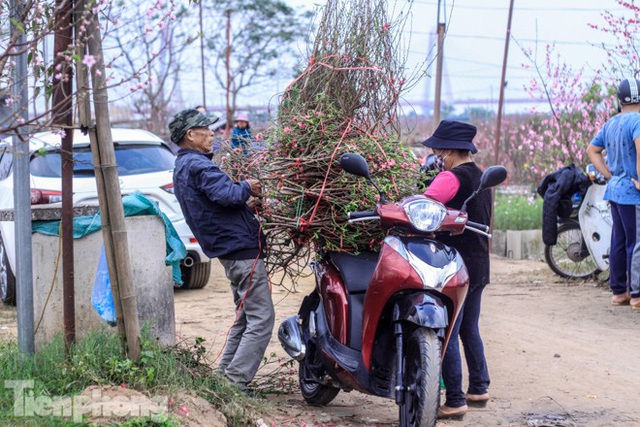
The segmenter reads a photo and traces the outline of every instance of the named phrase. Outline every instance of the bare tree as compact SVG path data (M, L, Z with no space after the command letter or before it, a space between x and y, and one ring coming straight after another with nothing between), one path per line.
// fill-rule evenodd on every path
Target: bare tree
M28 1L24 3L18 19L11 19L12 8L17 6L16 2L5 0L0 3L0 127L3 132L13 132L19 127L32 124L46 117L50 108L48 104L53 89L49 79L56 71L60 71L59 77L65 76L63 72L64 64L60 61L56 61L57 65L48 69L46 65L44 48L45 42L54 31L53 5L49 2ZM18 58L25 55L29 57L30 75L16 75L15 70L15 65ZM21 87L28 86L33 95L32 99L19 99L11 95L11 88L17 85ZM18 104L23 109L32 104L33 113L28 121L20 117L21 111L16 113L13 108L13 104ZM26 41L22 43L18 43L19 36L23 36Z
M142 127L163 137L168 138L167 129L170 102L179 87L185 49L198 38L189 28L189 9L183 7L174 11L171 19L162 21L155 32L149 30L151 25L147 1L138 0L128 3L126 8L111 9L109 22L128 21L127 27L119 26L106 37L105 45L118 54L114 56L111 66L114 71L115 80L131 77L130 84L123 86L117 91L120 95L120 99L126 98L127 103L138 117ZM157 14L167 14L168 3Z
M311 12L300 12L279 0L214 0L203 4L209 17L204 35L207 49L212 53L208 58L216 81L221 88L229 91L230 115L233 116L237 107L237 98L241 92L246 94L249 88L275 79L279 76L290 78L294 73L294 63L289 67L283 67L283 58L292 58L294 62L297 57L295 50L296 42L304 37L311 17ZM227 52L228 56L229 80L226 71ZM229 27L229 40L226 32Z
M11 8L15 2L10 0L0 0L0 133L13 132L19 127L28 126L30 132L51 128L51 112L61 107L51 104L51 95L57 82L72 78L73 73L68 71L79 66L89 70L99 59L85 53L87 13L80 13L75 19L78 23L74 40L64 52L58 52L54 58L52 33L57 29L54 20L54 2L47 0L24 0L22 12L19 19L11 20ZM156 72L155 63L163 63L165 69L173 69L175 40L168 43L161 40L173 40L171 32L184 10L180 10L171 2L158 2L151 4L139 0L140 7L135 14L130 3L125 6L108 1L96 2L91 5L91 11L107 18L102 21L102 36L107 40L113 40L117 33L121 39L122 45L106 42L113 49L105 50L103 59L108 75L106 79L110 91L126 86L127 95L141 91L149 86L149 80L146 76ZM22 55L27 55L27 74L18 76L14 72L16 59ZM16 99L11 95L11 86L26 85L28 89L28 100ZM116 69L124 58L125 54L138 55L135 67ZM153 55L143 56L135 46L135 41L145 40ZM29 109L28 120L21 118L10 107L16 103ZM25 34L26 42L18 44L17 39L19 34ZM9 23L16 29L11 33ZM155 88L161 79L156 77ZM74 88L75 92L87 88ZM116 103L119 97L112 97ZM166 57L163 52L170 52ZM67 95L75 96L76 92Z

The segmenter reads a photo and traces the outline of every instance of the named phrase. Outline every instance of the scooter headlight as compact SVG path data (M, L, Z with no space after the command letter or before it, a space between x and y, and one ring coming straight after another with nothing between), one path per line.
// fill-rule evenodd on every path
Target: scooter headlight
M424 232L429 232L437 230L440 226L446 215L446 208L440 203L432 199L424 198L425 199L414 200L408 203L404 207L404 209L413 226L418 230Z

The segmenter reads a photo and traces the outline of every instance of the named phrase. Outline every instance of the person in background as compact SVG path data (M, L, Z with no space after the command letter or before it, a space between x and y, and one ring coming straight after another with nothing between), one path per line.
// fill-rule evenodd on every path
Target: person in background
M231 148L234 149L238 148L242 150L243 154L247 155L252 145L252 133L250 127L249 116L245 113L240 113L236 118L234 122L234 127L231 139Z
M640 230L640 183L638 179L640 171L640 81L633 79L625 79L619 84L617 92L620 112L608 120L588 146L586 152L593 165L608 181L604 196L610 203L613 224L609 257L610 271L610 287L612 291L611 305L618 306L630 304L634 310L640 310L640 240L637 235ZM606 149L608 166L605 161L603 153Z
M468 293L464 305L452 330L450 340L443 360L442 375L446 391L446 403L439 408L438 418L462 418L468 410L468 405L485 406L489 398L488 389L490 381L483 344L478 325L481 308L482 293L490 278L489 244L487 237L470 231L464 231L461 235L439 237L440 241L457 250L462 257L468 270L470 280ZM460 209L467 198L479 187L482 171L472 159L471 155L478 151L472 140L476 134L476 127L465 122L442 120L432 136L422 142L437 156L435 160L441 172L436 175L424 194L454 209ZM490 225L492 212L492 199L490 191L484 191L476 196L467 206L468 220ZM462 390L462 366L459 342L459 337L463 343L469 378L469 384L466 395Z
M261 182L255 179L233 182L212 160L211 148L214 135L210 128L218 119L204 114L194 109L188 109L178 113L169 124L171 139L179 147L173 175L174 191L188 225L208 257L219 259L230 282L235 304L235 319L219 364L219 371L233 383L245 390L257 372L271 337L275 319L269 281L264 261L265 238L254 212L255 204L261 193Z

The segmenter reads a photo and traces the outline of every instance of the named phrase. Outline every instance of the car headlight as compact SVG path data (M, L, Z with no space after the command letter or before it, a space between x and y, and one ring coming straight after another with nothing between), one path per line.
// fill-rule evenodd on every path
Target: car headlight
M404 207L406 213L413 226L420 231L429 232L437 230L440 226L446 215L446 208L440 203L432 199L424 198L425 199L414 200L407 203Z

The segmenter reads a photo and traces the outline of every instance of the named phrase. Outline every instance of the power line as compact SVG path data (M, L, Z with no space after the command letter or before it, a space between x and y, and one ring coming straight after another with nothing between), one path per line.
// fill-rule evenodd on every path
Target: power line
M576 7L554 8L519 7L514 7L514 11L534 11L555 13L558 12L607 12L605 11L614 12L628 11L628 8L592 8ZM494 10L505 11L509 8L501 6L482 6L462 4L456 1L453 7L457 8L477 10ZM430 6L435 6L438 4L434 2L415 0L412 3Z
M466 78L483 79L487 79L492 80L494 79L499 80L494 76L483 75L477 74L472 74L464 73L463 77ZM524 75L520 76L515 76L509 75L509 78L506 80L530 80L534 77L533 75L527 76ZM445 73L445 76L449 78L456 78L462 75L459 73L453 74L449 73Z
M449 61L461 62L466 63L477 65L481 65L495 68L499 68L500 66L499 64L487 62L471 60L470 59L466 59L449 56L447 56L446 60ZM524 67L512 65L514 66L509 66L510 69L519 70L523 70L523 68Z
M520 42L533 42L554 44L561 45L593 46L593 43L586 41L581 42L577 41L563 40L555 40L533 39L523 39L512 36L516 40ZM474 39L478 39L495 41L504 42L504 38L496 36L473 35L467 34L453 34L448 32L445 37L447 38ZM435 34L434 32L420 31L411 30L413 31L409 32L413 35L428 35Z
M578 45L593 46L593 44L589 42L585 42L554 40L532 39L525 39L517 38L513 36L510 36L519 42L531 42L546 43L562 45ZM494 40L503 42L505 38L486 36L470 35L448 34L447 35L448 38L458 38L467 39L471 38L475 39Z

